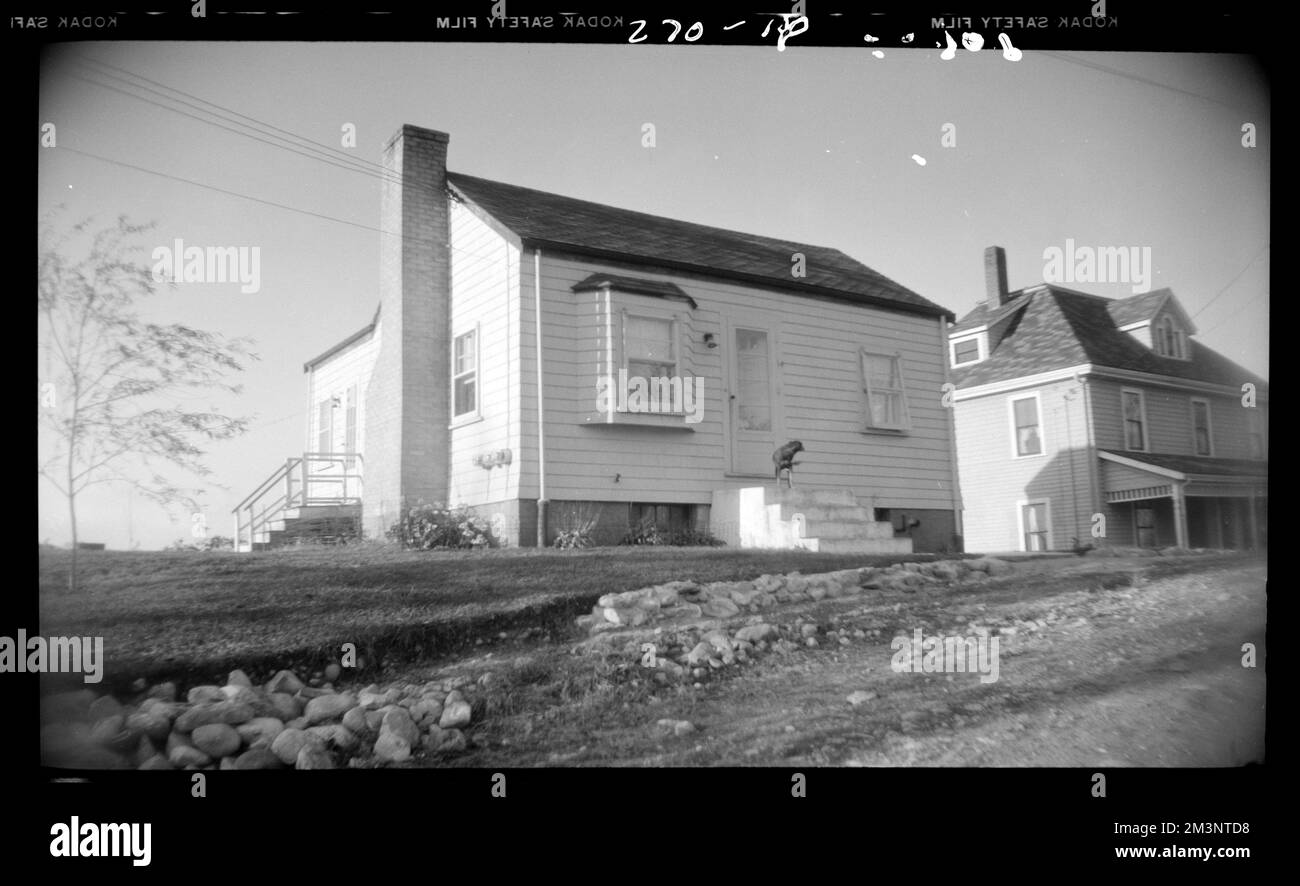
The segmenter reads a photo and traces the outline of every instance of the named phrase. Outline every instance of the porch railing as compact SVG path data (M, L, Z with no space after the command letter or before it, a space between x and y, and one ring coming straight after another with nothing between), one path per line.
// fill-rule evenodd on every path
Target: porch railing
M252 551L255 544L269 541L272 524L283 519L288 511L307 507L352 504L360 503L362 492L362 455L354 453L305 453L300 456L289 458L234 509L235 525L235 550Z

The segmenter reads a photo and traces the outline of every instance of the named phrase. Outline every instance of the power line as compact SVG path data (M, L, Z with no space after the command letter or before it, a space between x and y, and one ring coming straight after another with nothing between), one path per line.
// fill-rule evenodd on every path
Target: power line
M315 160L337 168L374 178L381 178L396 182L400 180L396 177L381 177L368 170L342 164L328 158L317 156L298 150L294 147L274 142L221 124L215 121L168 106L112 85L89 78L72 74L73 78L113 91L137 100L215 127L309 159Z
M255 124L247 127L255 129L265 135L271 135L264 129L271 129L304 143L295 147L310 146L310 149L334 155L332 159L350 163L376 175L400 179L400 174L377 163L354 156L338 148L315 141L299 134L227 107L112 64L85 56L75 56L85 62L121 73L220 110ZM214 112L126 80L96 69L97 74L111 77L139 89L145 89L169 100L178 102L217 116Z
M1180 94L1205 100L1236 110L1240 110L1240 106L1210 96L1184 89L1145 77L1052 51L1040 50L1038 54L1048 56L1064 62L1078 65L1109 74L1175 92Z
M1237 281L1254 263L1261 256L1270 248L1271 244L1265 244L1263 248L1237 273L1231 281L1214 295L1208 302L1192 315L1191 319L1194 319L1206 310L1217 299L1230 289Z

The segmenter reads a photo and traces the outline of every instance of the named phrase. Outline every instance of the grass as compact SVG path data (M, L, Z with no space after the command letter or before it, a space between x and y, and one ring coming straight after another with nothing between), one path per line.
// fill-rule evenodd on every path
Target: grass
M380 666L445 654L501 630L527 625L568 632L575 616L588 611L600 595L680 579L723 581L751 579L765 573L801 571L806 574L934 556L874 556L704 548L625 547L562 551L514 549L479 552L406 552L383 546L298 548L250 554L223 552L79 552L80 594L66 594L69 553L45 548L39 553L40 633L104 637L106 689L140 677L209 681L238 666L257 678L284 667L312 670L338 658L342 643L355 643L367 665L360 677Z

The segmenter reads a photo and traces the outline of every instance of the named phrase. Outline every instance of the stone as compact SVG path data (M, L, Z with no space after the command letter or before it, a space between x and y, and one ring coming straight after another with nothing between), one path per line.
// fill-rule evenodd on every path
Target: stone
M807 638L816 636L818 632L818 625L815 623L806 623L801 626L800 631L802 637Z
M92 722L100 721L113 716L125 714L122 705L110 695L104 695L94 700L87 709L87 719Z
M803 641L807 647L814 648L818 646L819 644L818 640L814 637L808 637Z
M334 762L329 752L322 747L310 744L300 748L295 761L295 768L301 770L326 770L335 768Z
M305 732L320 739L326 746L335 748L346 753L354 751L360 746L361 742L357 735L347 728L339 724L326 724L322 725L309 727Z
M1014 570L1011 564L997 558L989 557L982 557L968 562L969 567L973 570L985 573L992 577L1008 574Z
M335 663L331 663L324 669L324 675L327 681L333 682L338 680L342 674L342 670L339 664Z
M826 584L810 582L807 587L806 592L811 600L815 601L819 601L827 596L828 593Z
M321 739L300 729L286 728L273 741L270 750L286 765L296 765L300 749L310 746L318 746L322 745Z
M406 709L396 708L386 713L381 725L380 734L391 733L403 739L408 746L416 744L419 738L419 728Z
M366 724L369 730L376 731L381 727L384 711L374 710L376 711L367 711L365 714Z
M208 765L213 761L210 756L194 747L186 745L178 745L171 750L168 755L168 761L176 768L186 768L190 766L200 767Z
M268 700L276 718L285 721L289 721L301 716L303 707L301 702L293 695L286 693L271 693Z
M249 747L269 748L275 739L285 728L284 722L277 718L271 717L258 717L238 726L236 730L242 741Z
M215 758L225 757L234 754L241 746L243 742L238 732L232 726L222 723L214 723L196 727L191 734L191 741L194 747L208 755Z
M684 720L676 720L668 718L658 720L655 726L655 730L662 734L670 734L679 737L695 732L695 727L691 722Z
M228 770L234 770L236 767L236 762L234 757L227 756L220 759L219 770L225 771Z
M785 584L783 577L778 575L764 574L753 582L754 588L762 593L768 593L772 594L784 588Z
M124 733L125 718L120 712L98 720L92 727L90 737L95 744L106 746L121 746L124 742L124 736L129 737L130 733ZM134 745L133 739L129 744Z
M730 652L732 649L732 644L726 633L721 630L715 630L710 632L703 637L703 642L707 643L715 650L722 652Z
M738 640L753 643L775 638L780 634L776 626L765 623L760 623L740 628L734 636Z
M470 705L463 701L455 701L447 704L442 713L438 725L444 729L454 728L468 725L473 717Z
M167 702L174 702L177 697L177 687L174 682L168 681L153 686L148 692L148 697L158 699Z
M361 733L370 729L366 719L366 709L359 705L345 713L341 721L342 725L354 733Z
M739 614L739 607L730 598L711 598L701 605L701 611L704 616L714 618L725 618Z
M309 700L303 714L310 726L327 721L340 718L349 710L358 704L357 698L350 693L339 693L325 695Z
M862 704L875 699L877 695L876 693L862 690L857 690L850 694L846 700L855 707Z
M430 728L428 734L424 736L422 743L425 750L430 753L443 754L460 752L466 749L467 741L462 731L454 728L445 730L437 726Z
M228 700L221 687L213 685L202 685L191 688L187 694L187 700L191 705L207 702L218 702Z
M443 703L437 699L425 698L412 705L410 712L412 717L420 728L426 728L431 725L436 725L440 720L443 710Z
M248 688L253 688L253 683L246 673L238 668L230 672L227 679L227 685L240 686Z
M165 755L159 754L154 754L138 766L137 769L145 771L152 770L174 770L175 768Z
M393 732L382 732L376 741L373 750L375 759L381 762L396 763L403 763L411 758L411 746L404 738Z
M939 580L949 582L958 580L961 575L961 571L957 565L951 561L940 561L930 565L930 575Z
M693 666L701 664L707 660L712 650L711 644L701 641L691 649L687 656L687 664Z
M200 726L221 723L228 725L238 725L253 719L254 711L250 706L239 702L222 701L218 702L207 702L196 705L183 712L174 722L174 729L181 732L191 732Z
M807 578L797 571L787 574L784 585L787 590L795 593L804 592L808 589L809 583Z
M133 732L143 734L156 741L164 741L171 730L171 720L154 705L148 709L143 709L130 714L125 721L125 728Z
M269 694L282 693L295 694L305 688L305 684L291 671L281 670L267 683L266 690Z
M234 770L256 770L279 769L285 765L279 757L268 748L256 747L245 751L236 758L234 764Z

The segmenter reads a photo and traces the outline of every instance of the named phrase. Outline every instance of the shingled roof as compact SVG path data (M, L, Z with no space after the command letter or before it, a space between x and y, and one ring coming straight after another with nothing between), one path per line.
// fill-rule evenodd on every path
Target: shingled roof
M451 172L446 175L453 193L475 205L530 246L619 261L648 264L786 290L824 296L906 312L953 319L956 315L835 249L799 243L676 220ZM806 278L791 277L792 255L799 251L806 259Z
M1246 382L1254 383L1261 392L1267 391L1267 382L1210 348L1190 338L1191 360L1166 358L1150 350L1130 334L1120 331L1113 308L1114 300L1043 284L1017 293L1008 303L989 312L987 304L979 306L954 326L952 331L1002 323L1006 325L997 342L990 336L990 356L984 361L952 370L955 383L962 388L1028 376L1086 363L1101 366L1237 387ZM1161 290L1163 297L1173 297L1167 290ZM1132 316L1123 310L1119 316ZM1147 302L1137 313L1151 305Z

